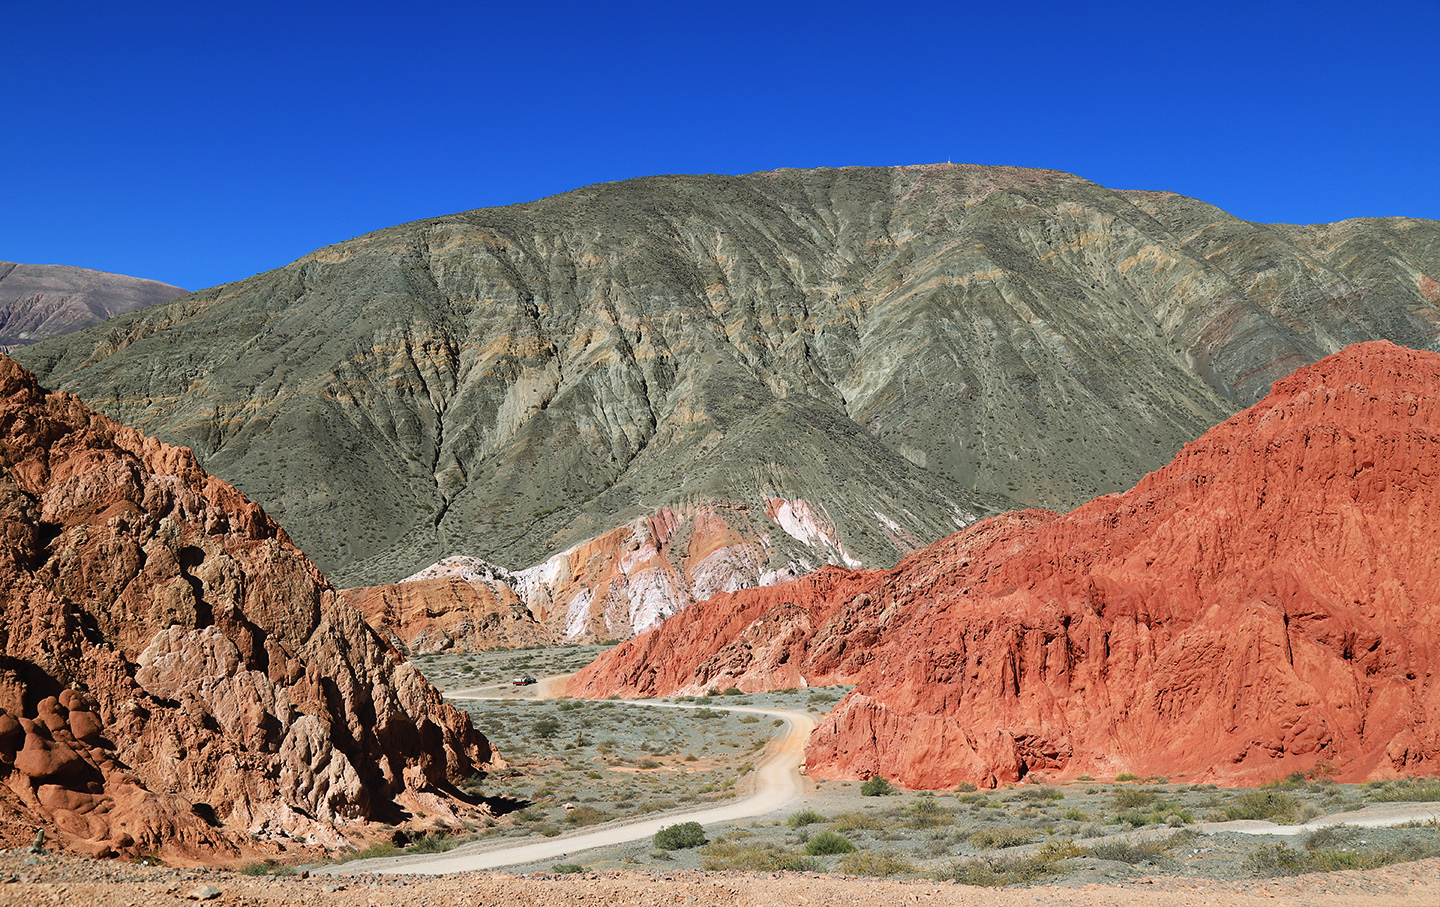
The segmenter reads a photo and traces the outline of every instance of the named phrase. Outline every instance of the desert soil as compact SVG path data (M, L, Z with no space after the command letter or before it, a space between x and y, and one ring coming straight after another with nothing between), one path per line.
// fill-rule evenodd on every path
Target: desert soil
M1274 879L1225 881L1146 877L1100 885L992 889L929 881L864 880L811 873L796 874L624 871L558 876L481 872L444 876L375 876L354 878L249 876L213 870L182 870L10 851L0 853L0 905L106 905L110 907L174 907L191 904L207 885L219 893L206 903L252 907L299 905L306 907L501 907L599 907L606 904L640 907L760 907L764 905L804 905L810 907L906 904L1002 907L1163 905L1167 907L1247 907L1254 905L1292 905L1308 907L1431 907L1440 902L1440 858L1362 872L1352 871Z

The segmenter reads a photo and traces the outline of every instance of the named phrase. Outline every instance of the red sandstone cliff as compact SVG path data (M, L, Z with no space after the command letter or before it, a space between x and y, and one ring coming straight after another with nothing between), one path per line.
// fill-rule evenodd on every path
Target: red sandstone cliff
M914 788L1013 781L1034 772L1056 777L1121 772L1252 782L1328 763L1344 778L1435 772L1440 752L1440 389L1440 356L1381 343L1358 344L1275 383L1270 396L1202 436L1127 493L1098 498L1065 516L1029 510L988 519L912 555L892 570L860 573L833 570L788 585L711 599L606 655L575 678L577 695L656 694L732 685L746 689L839 681L857 685L813 735L806 754L811 773L823 776L886 775Z
M170 860L222 862L291 842L340 844L347 826L470 809L454 795L453 785L492 759L487 741L419 673L376 636L260 508L198 467L189 449L168 446L97 414L66 393L47 393L18 365L0 356L0 716L0 838L13 842L43 826L60 845L85 853L157 853Z

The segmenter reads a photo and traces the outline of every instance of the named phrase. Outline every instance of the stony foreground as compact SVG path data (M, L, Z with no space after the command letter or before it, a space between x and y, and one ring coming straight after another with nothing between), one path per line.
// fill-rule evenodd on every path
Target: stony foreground
M905 904L942 905L1160 905L1222 907L1258 904L1364 907L1431 907L1440 901L1440 858L1374 870L1231 882L1147 878L1111 885L990 889L927 881L878 881L813 874L655 873L627 872L558 876L475 873L435 878L358 876L353 878L251 877L227 872L173 869L48 855L37 857L18 850L0 853L0 905L99 904L118 906L170 907L201 902L219 905L338 907L393 905L397 907L528 907L583 907L620 904L640 907L802 905L809 907Z

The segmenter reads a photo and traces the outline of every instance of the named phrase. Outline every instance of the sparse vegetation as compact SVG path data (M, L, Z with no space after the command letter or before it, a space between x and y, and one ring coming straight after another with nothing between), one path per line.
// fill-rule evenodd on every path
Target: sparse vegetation
M846 855L833 867L840 872L849 875L880 877L889 877L916 872L916 868L912 862L904 857L890 852L857 852Z

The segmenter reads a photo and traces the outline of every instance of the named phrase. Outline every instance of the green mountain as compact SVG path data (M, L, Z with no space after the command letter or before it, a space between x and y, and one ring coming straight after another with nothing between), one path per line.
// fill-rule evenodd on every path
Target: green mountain
M72 391L114 418L194 450L204 465L264 505L317 563L343 584L392 581L450 554L470 554L516 569L662 507L804 498L858 560L881 566L984 512L1016 502L1061 509L1130 485L1208 427L1262 397L1273 380L1352 342L1377 338L1432 349L1440 332L1440 223L1392 217L1307 226L1249 224L1202 202L1165 192L1115 191L1058 171L947 164L649 178L589 187L528 204L462 213L394 227L322 249L278 270L182 297L16 353L46 384Z

